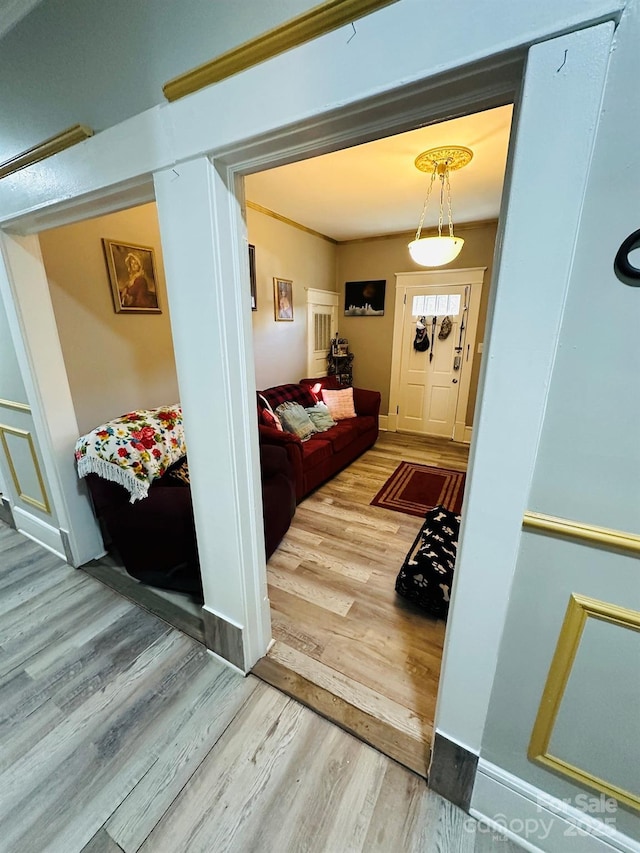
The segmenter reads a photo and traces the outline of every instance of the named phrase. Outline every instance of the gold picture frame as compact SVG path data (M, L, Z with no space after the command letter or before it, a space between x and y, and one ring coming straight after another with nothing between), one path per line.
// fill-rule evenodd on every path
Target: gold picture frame
M276 321L293 321L293 295L292 291L293 281L274 277L274 315Z
M103 238L102 241L113 299L115 313L162 313L159 305L157 279L153 248Z

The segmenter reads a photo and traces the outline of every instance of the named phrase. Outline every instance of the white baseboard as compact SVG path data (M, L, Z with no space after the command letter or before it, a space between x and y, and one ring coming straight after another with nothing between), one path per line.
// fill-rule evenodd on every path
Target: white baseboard
M59 529L58 529L18 507L14 505L13 510L13 514L16 530L39 544L66 562L67 560L63 540Z
M379 415L379 429L382 430L387 431L389 427L388 426L389 421L388 416L389 415Z
M595 817L580 808L550 795L495 765L480 758L478 765L469 813L488 828L502 834L532 853L624 853L640 853L640 844L615 829L615 811L609 812L603 806L601 815ZM584 792L584 804L602 801L599 795Z

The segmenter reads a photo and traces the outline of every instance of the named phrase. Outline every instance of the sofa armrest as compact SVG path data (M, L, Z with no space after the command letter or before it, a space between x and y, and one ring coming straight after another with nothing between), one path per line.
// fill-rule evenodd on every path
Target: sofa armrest
M377 418L379 414L381 402L381 396L380 392L357 388L353 388L354 405L357 415L366 415L373 416Z
M280 431L262 424L258 424L260 444L269 444L282 447L286 450L293 472L297 499L300 500L304 493L304 474L302 442L298 437L290 433Z

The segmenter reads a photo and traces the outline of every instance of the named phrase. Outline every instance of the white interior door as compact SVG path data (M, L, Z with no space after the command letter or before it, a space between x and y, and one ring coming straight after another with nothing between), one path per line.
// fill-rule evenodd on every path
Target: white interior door
M451 438L453 433L462 372L464 368L470 291L469 286L452 286L444 284L411 288L408 294L403 324L397 428L405 431ZM418 318L423 318L430 343L428 351L417 351L413 346ZM439 338L445 316L451 319L451 331L445 339Z
M307 377L325 376L327 372L327 358L329 351L331 338L337 333L337 317L338 293L308 288L307 293Z

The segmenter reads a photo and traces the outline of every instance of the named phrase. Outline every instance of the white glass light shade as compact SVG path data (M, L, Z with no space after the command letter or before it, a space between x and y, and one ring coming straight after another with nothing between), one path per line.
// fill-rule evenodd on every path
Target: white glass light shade
M418 264L422 266L436 267L450 263L459 255L464 243L464 239L459 237L443 236L436 236L432 237L426 237L414 240L408 244L411 257Z

